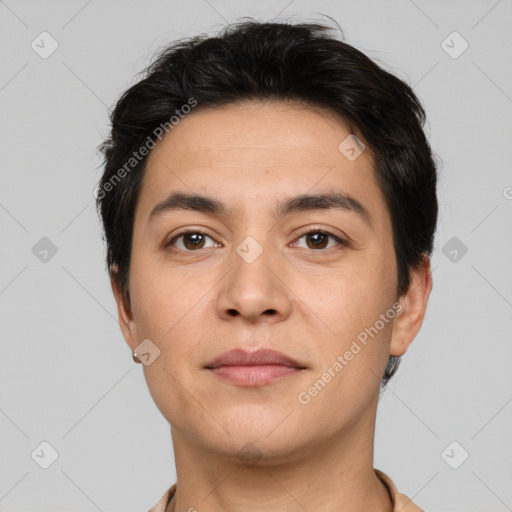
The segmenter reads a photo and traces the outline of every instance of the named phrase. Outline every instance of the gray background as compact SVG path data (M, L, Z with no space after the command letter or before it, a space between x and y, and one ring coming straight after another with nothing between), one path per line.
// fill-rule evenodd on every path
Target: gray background
M211 0L169 1L0 1L0 49L1 169L0 214L2 241L0 256L0 511L143 511L152 506L175 479L169 427L151 400L140 365L135 365L117 324L116 311L104 266L104 252L92 192L101 174L95 149L107 132L107 109L131 83L160 46L174 39L210 31L244 16L329 21L320 14L332 16L343 28L346 40L411 83L426 107L432 146L443 162L439 186L440 220L433 262L434 287L424 325L379 404L374 465L389 474L399 489L428 511L512 511L512 269L512 125L512 4L510 0L452 1L258 1ZM46 30L60 46L45 60L30 45ZM44 440L58 452L58 458L47 470L40 467L52 455ZM43 259L44 236L58 248ZM449 36L455 30L470 44L465 52L453 58L463 47L463 40ZM470 457L455 470L463 458L464 449ZM454 440L458 445L445 451Z

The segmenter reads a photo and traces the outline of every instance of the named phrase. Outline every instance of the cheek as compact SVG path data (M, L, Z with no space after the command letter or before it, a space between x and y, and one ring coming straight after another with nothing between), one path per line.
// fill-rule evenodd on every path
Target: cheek
M391 315L385 320L381 320L380 314L385 315L391 305L385 304L381 296L376 294L344 295L340 293L331 300L328 306L332 313L329 325L335 334L316 339L318 361L314 371L297 398L300 404L307 404L306 414L321 418L334 429L339 425L347 423L363 414L368 408L377 395L389 356L389 346L391 338L393 319Z
M140 257L132 262L133 271L132 280L134 317L140 340L148 338L159 348L160 354L153 364L143 368L150 391L159 408L166 408L165 416L171 418L175 410L186 411L190 405L190 399L185 390L193 391L197 385L197 377L201 370L198 355L202 353L205 341L212 338L211 323L212 319L211 298L208 293L216 282L211 277L200 279L184 272L172 271L156 261L145 261Z
M310 272L296 282L298 295L324 323L332 335L344 338L356 335L358 330L373 324L393 303L395 298L396 280L393 269L387 259L376 255L372 258L370 254L363 255L355 254L348 262L330 272L320 269L315 272Z
M163 415L175 426L181 425L185 418L193 416L208 424L208 417L201 418L202 411L190 396L200 396L202 391L196 389L197 370L194 365L197 361L197 350L206 335L202 330L208 301L200 301L209 288L193 279L189 279L164 270L154 262L144 262L140 260L133 262L133 278L132 283L134 316L138 334L140 340L148 338L161 350L158 358L150 365L143 367L144 375L151 395L156 405Z
M321 336L316 333L316 343L319 349L319 372L325 371L337 361L338 356L345 356L343 362L343 377L336 381L348 379L353 382L359 381L366 374L371 371L378 375L384 370L389 354L389 347L394 315L393 304L395 300L396 278L393 265L381 255L369 253L327 276L316 275L317 279L307 279L301 284L304 302L310 306L312 322L316 316L316 324L320 326L322 332ZM378 378L366 375L369 379Z
M208 290L208 284L193 278L188 278L181 273L171 271L156 258L151 258L149 254L133 258L130 276L130 288L133 299L133 311L139 334L157 340L164 347L171 339L186 332L191 322L197 321L197 317L201 309L201 299Z

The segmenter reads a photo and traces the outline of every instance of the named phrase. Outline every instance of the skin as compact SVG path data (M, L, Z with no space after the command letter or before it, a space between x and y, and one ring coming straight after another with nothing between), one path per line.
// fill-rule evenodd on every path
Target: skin
M214 109L196 109L184 119L150 152L135 215L130 273L131 308L123 299L114 273L111 280L123 334L132 351L147 337L160 349L160 356L143 370L154 401L171 426L178 485L176 495L168 510L249 511L392 511L390 497L373 470L373 442L379 387L389 355L403 355L421 327L432 285L428 259L413 273L408 293L397 298L397 270L390 216L374 175L369 148L351 162L337 148L352 130L335 115L291 103L249 101ZM244 387L224 382L203 367L215 357L232 348L279 350L307 367L289 377L258 387ZM371 217L371 225L354 211L334 209L299 212L277 220L272 214L275 203L299 194L327 192L334 190L349 195L364 205ZM401 311L305 406L297 400L349 348L360 332L372 325L398 301ZM186 210L168 212L150 220L150 211L173 191L212 196L228 205L226 216ZM264 251L249 264L235 250L247 236L253 237ZM329 238L319 250L304 233L324 230L350 242L346 247ZM174 251L164 245L186 228L207 234L199 250L184 236L174 241ZM253 463L236 456L245 445Z

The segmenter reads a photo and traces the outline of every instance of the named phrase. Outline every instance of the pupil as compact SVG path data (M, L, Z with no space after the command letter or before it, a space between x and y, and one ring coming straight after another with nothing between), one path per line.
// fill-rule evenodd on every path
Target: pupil
M310 235L313 245L316 246L324 245L325 239L326 237L321 233L316 233L312 235Z
M202 235L192 233L194 234L188 234L184 239L188 242L187 245L189 244L194 248L198 246L202 241L201 239Z

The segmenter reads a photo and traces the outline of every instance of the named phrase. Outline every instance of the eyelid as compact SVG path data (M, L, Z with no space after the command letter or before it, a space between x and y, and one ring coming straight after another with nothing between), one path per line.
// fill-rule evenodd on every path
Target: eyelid
M321 225L310 225L300 230L296 236L298 238L310 233L315 232L319 232L324 233L339 239L347 243L351 241L350 237L340 230L334 230L334 228L325 227Z

